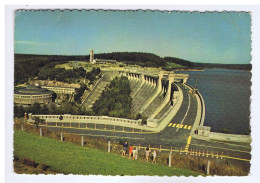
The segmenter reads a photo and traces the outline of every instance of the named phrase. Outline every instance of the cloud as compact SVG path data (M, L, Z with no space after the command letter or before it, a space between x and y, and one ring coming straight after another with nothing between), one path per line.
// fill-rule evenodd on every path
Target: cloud
M38 44L42 44L42 43L30 41L15 41L15 44L29 44L33 45Z

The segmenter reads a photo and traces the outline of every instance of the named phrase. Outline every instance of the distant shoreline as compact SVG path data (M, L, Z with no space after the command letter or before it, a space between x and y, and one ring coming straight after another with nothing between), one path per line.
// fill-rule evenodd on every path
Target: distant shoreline
M176 69L173 71L198 71L213 70L215 69L228 70L243 71L245 71L251 72L251 70L249 69L242 69L228 68L206 68L204 69Z
M204 71L204 69L176 69L173 71Z

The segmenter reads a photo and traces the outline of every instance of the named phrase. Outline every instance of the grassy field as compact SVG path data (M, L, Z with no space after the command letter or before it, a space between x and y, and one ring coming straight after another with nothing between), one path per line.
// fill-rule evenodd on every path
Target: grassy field
M136 65L128 65L118 62L120 63L110 64L111 63L105 64L94 64L84 61L69 61L69 62L61 64L57 64L55 67L55 68L59 68L72 69L78 67L82 67L88 72L92 70L92 68L96 68L98 67L103 71L128 71L130 70L134 72L146 72L150 74L157 74L161 69L161 68L143 67ZM176 64L172 63L168 63L171 65L169 66L175 66L180 69L181 65Z
M14 156L20 159L25 158L32 160L38 163L45 164L49 166L49 170L55 172L60 172L66 174L76 174L91 175L89 174L98 175L98 174L105 175L141 175L178 176L182 175L187 176L197 176L201 174L196 172L195 172L184 169L172 167L170 168L165 165L154 164L136 160L128 159L116 154L108 153L104 151L83 147L67 142L63 142L43 137L37 136L33 134L28 133L15 130L14 137Z
M175 68L179 69L183 68L187 68L187 67L179 64L168 62L166 62L166 67L169 68Z

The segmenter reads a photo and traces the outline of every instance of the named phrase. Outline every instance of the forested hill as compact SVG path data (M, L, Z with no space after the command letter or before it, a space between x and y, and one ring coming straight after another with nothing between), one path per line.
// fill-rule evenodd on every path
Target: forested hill
M121 62L123 62L129 64L136 64L141 66L156 67L162 67L166 65L166 61L162 58L156 55L151 53L135 52L112 52L114 53L109 53L95 54L95 58L100 59L108 59L115 60Z
M207 63L201 63L191 62L183 59L172 57L166 57L163 59L167 62L178 64L184 66L188 68L201 69L210 68L227 69L247 70L251 70L252 69L252 65L250 64L225 64Z
M191 62L183 59L171 57L167 57L163 58L151 53L137 52L115 52L111 53L94 54L95 59L109 59L114 60L128 64L139 65L145 67L161 67L165 70L174 70L179 68L192 69L219 68L230 69L251 70L252 66L251 64L219 64L199 63ZM46 66L46 64L50 64L53 66L58 63L63 63L69 61L84 61L89 62L89 55L44 55L22 54L15 54L14 58L15 60L15 73L14 80L15 84L20 83L26 82L30 78L36 77L42 67Z
M156 55L151 53L135 52L115 52L111 53L94 54L95 59L108 59L115 60L119 62L123 62L127 64L134 64L142 66L153 67L162 67L166 65L166 63L164 59ZM68 56L62 55L43 55L19 54L15 54L15 60L16 62L23 61L29 61L27 60L36 61L59 62L66 61L73 61L71 60L78 61L89 61L89 55L66 55Z

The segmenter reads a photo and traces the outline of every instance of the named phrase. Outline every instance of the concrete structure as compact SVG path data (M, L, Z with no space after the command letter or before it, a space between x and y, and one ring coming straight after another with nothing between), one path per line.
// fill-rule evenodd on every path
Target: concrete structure
M157 128L159 124L159 120L157 119L153 119L149 118L148 120L147 118L147 126Z
M94 58L93 63L100 64L106 64L111 63L109 64L116 63L118 62L116 60L102 59L95 59Z
M90 53L90 60L89 58L90 63L94 63L94 52L91 48Z
M45 88L49 90L53 91L58 94L69 94L71 95L76 93L76 88L69 87L65 87L51 86L41 86L41 88Z
M197 130L198 130L197 133L197 135L202 135L200 136L208 137L211 129L211 127L207 126L199 126Z
M54 94L54 92L44 88L42 88L38 86L34 86L28 85L27 87L15 88L14 93L14 103L18 104L29 105L33 104L33 103L37 102L41 104L47 104L52 102L53 92Z
M151 106L153 106L151 112L149 112L151 116L147 115L148 119L147 121L147 125L141 125L141 120L133 120L127 119L113 118L105 116L86 116L64 115L64 119L68 120L67 122L88 123L115 124L121 126L130 125L136 124L135 128L144 129L148 129L152 131L159 131L165 128L170 121L176 114L180 108L183 100L183 94L179 86L174 84L174 78L179 75L172 72L166 72L162 71L157 75L151 75L143 73L139 73L121 72L118 74L128 77L130 81L135 83L139 91L136 91L136 97L146 98L137 104L137 112L142 112L138 110L141 109L144 111ZM40 115L39 117L48 121L53 122L58 120L59 115L53 115L48 117L48 115ZM183 75L184 77L188 77L188 75ZM152 90L151 94L148 93ZM139 82L140 86L137 86ZM173 84L176 87L172 87ZM89 99L85 101L90 101ZM145 93L140 92L144 91ZM66 120L62 120L65 122Z
M181 89L174 84L175 78L182 79L180 83L186 82L189 75L187 74L177 74L170 72L161 71L156 75L152 75L145 73L123 72L119 73L124 76L127 76L129 80L132 84L135 89L132 92L131 96L133 99L132 109L133 113L131 114L135 115L138 113L148 117L147 124L148 127L157 128L159 125L161 130L161 125L162 120L164 125L171 120L168 116L174 117L168 114L176 114L180 107L180 104L182 101L183 96L182 95Z
M46 86L50 87L52 86L56 87L69 88L80 88L80 84L72 83L67 83L59 81L51 80L31 80L30 79L29 84L33 85Z
M92 116L76 115L64 114L60 120L60 117L61 115L34 115L31 113L29 113L28 116L28 122L32 123L35 122L35 117L39 117L38 118L43 120L48 123L49 122L53 122L72 123L91 123L102 124L113 125L129 127L140 127L141 125L142 120L141 119L137 120L128 119L112 117L104 116Z

